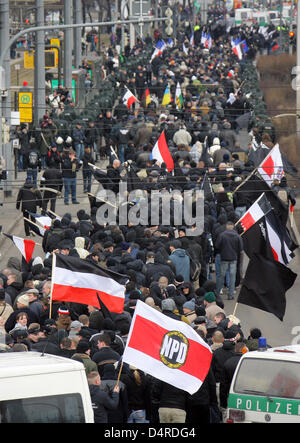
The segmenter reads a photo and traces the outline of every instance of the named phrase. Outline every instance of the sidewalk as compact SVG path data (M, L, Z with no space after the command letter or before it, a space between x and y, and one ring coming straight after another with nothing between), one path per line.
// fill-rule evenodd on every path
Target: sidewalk
M25 237L23 221L23 215L21 211L16 209L16 201L19 190L25 182L26 178L26 172L19 172L17 181L13 182L12 191L12 195L9 197L4 197L4 202L2 208L0 205L0 225L2 225L2 233ZM77 199L80 203L80 205L75 205L71 204L65 206L63 198L58 198L56 204L56 213L62 217L65 213L71 213L73 220L77 222L77 213L81 208L90 214L90 206L87 194L83 193L82 171L79 171L77 178ZM96 193L99 185L97 181L93 180L91 193ZM7 237L0 235L0 250L2 247ZM38 237L29 237L38 241ZM3 255L5 251L1 249L1 254ZM40 207L38 212L40 214Z

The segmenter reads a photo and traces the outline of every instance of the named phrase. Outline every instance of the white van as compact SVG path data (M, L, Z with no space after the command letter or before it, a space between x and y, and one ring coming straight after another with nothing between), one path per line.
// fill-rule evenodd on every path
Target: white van
M14 353L0 353L0 423L94 423L94 418L87 378L83 364L72 359L34 352L18 352Z
M235 22L236 26L243 24L250 25L253 23L253 14L254 10L250 8L241 8L235 10Z
M249 352L242 356L235 371L231 385L228 400L227 419L227 423L300 423L300 345L293 345Z

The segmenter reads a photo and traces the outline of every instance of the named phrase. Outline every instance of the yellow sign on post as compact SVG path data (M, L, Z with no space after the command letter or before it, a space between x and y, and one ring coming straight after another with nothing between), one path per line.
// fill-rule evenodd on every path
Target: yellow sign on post
M24 68L27 69L34 69L34 52L30 52L26 51L24 53Z
M60 40L56 38L52 38L54 39L50 39L50 44L51 46L55 46L60 47ZM58 65L58 61L59 53L58 49L54 48L51 49L55 52L55 55L56 53L55 60L56 66Z
M19 92L19 102L20 122L23 123L32 123L32 92Z

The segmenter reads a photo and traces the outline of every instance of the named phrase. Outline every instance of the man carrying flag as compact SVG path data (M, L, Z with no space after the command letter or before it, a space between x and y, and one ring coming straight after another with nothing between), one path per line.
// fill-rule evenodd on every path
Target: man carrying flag
M123 356L123 361L169 384L192 394L198 391L206 377L210 367L212 356L212 352L210 348L190 325L167 316L150 307L138 299L136 306Z
M163 131L160 136L155 145L152 151L151 158L156 160L160 163L165 163L167 168L169 172L173 170L174 168L174 162L168 147L165 135L165 131Z

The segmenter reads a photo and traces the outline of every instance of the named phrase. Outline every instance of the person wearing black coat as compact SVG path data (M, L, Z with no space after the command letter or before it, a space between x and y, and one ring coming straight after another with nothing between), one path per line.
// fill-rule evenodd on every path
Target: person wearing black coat
M128 415L129 417L127 386L119 379L119 386L120 390L119 395L119 400L118 407L113 410L107 410L108 423L127 423ZM117 377L117 373L113 364L105 364L104 371L101 380L101 389L111 395L116 384Z
M186 423L186 409L187 405L188 393L187 392L160 380L156 380L153 385L152 390L152 397L154 402L158 404L159 419L160 423Z
M50 199L50 210L55 213L56 203L56 199L58 195L57 193L62 191L63 184L62 173L59 169L53 166L45 170L41 179L41 187L49 188L58 192L52 192L48 189L43 191L43 196L42 211L46 211Z
M98 373L92 371L88 376L88 381L91 398L94 415L94 423L108 423L108 417L107 410L114 410L118 407L119 399L119 387L115 386L110 396L106 391L105 391L100 388L101 384L101 379Z
M128 423L146 423L148 422L147 418L149 417L150 405L150 382L148 376L144 374L144 372L130 366L128 373L122 373L120 377L121 381L123 382L127 389L128 401L128 406L129 412Z
M187 412L186 423L193 424L205 424L210 423L210 407L218 408L218 404L216 390L216 383L214 375L211 367L206 377L198 391L192 395L189 395L187 401Z
M17 197L16 209L19 210L20 206L23 213L23 217L29 219L27 218L33 219L33 217L29 215L29 212L33 213L37 213L37 207L42 207L42 196L39 190L34 188L31 179L27 178L25 183L19 191ZM30 236L30 230L31 224L24 220L24 228L26 236Z
M105 332L98 335L97 338L97 346L98 350L94 354L92 348L92 360L97 363L98 367L98 371L101 376L104 370L104 365L107 363L114 363L120 360L120 355L115 351L111 347L111 336Z

